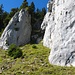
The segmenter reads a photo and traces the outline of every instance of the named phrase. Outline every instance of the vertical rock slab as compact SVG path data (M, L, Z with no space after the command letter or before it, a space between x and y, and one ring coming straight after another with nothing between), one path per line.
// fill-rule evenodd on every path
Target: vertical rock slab
M50 3L50 0L48 4L46 5L48 5L48 9L51 11L48 11L44 19L44 20L41 27L42 27L43 30L44 27L45 25L45 33L43 42L44 46L46 46L50 48L51 48L50 56L49 57L49 61L51 64L63 66L75 66L75 0L52 0ZM51 6L50 6L52 3L52 12L49 8L51 8ZM47 15L49 12L50 14L51 15ZM48 19L45 19L46 18Z
M0 39L0 47L4 49L8 49L9 45L12 44L16 44L18 46L26 44L30 41L31 31L31 17L26 10L22 9L21 11L16 13L11 19L7 26L3 32Z

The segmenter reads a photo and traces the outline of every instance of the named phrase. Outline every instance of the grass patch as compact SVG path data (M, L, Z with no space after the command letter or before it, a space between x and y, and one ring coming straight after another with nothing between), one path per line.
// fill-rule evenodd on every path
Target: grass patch
M31 44L33 45L28 44L22 47L19 48L21 48L23 53L23 57L21 58L13 59L15 58L10 57L7 55L7 51L5 51L1 49L0 50L0 70L2 70L2 73L0 75L75 75L75 68L73 67L66 67L54 66L50 64L49 65L48 58L50 50L47 48L42 46L42 44Z

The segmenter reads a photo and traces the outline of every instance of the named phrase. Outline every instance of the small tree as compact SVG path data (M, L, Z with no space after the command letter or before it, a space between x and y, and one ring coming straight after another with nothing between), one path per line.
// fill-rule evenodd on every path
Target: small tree
M10 13L9 16L11 19L13 17L16 12L18 12L19 9L17 8L12 8Z
M20 9L28 7L28 3L27 0L24 0L21 6L20 5Z
M3 15L3 5L1 3L0 8L0 32L2 30L3 26L3 17L2 19Z
M34 2L31 2L30 7L29 5L28 10L29 14L33 15L35 10L35 7Z
M15 58L13 59L18 58L22 56L22 52L21 49L14 44L11 44L9 47L8 51L8 55L12 57L13 57Z
M41 19L42 21L46 13L46 9L44 8L42 8L41 15Z
M3 5L1 3L0 8L0 17L3 13Z

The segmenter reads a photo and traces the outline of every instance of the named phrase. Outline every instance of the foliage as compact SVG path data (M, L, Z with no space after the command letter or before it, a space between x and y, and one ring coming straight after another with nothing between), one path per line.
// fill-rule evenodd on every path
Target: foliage
M48 58L50 50L47 48L42 46L41 42L40 44L28 44L22 47L18 47L15 45L14 44L10 45L9 49L7 51L0 49L0 75L75 75L75 68L71 66L72 67L66 67L54 66L49 63ZM11 9L11 11L12 12L8 13L7 12L3 10L3 5L0 5L0 32L1 30L0 34L2 32L4 28L8 23L9 21L16 12L21 9L24 8L28 10L32 17L32 22L31 20L32 24L31 22L33 29L32 27L33 31L35 28L33 26L36 22L40 20L41 21L42 21L44 16L46 12L46 9L44 8L41 9L43 10L37 9L39 8L35 9L35 4L32 2L29 6L27 0L24 0L22 4L19 9L15 8ZM12 57L16 58L18 59L13 59ZM22 58L17 58L20 57Z
M1 3L0 8L0 17L3 13L3 5Z
M22 9L28 7L28 3L27 0L24 0L21 6L20 5L20 9Z
M17 11L18 12L19 9L17 8L12 8L10 12L6 17L4 21L5 28L6 26L10 20L14 15Z
M8 15L8 12L5 11L3 14L2 19L3 17L3 20L4 28L8 23L10 19L9 18L8 22L6 21L5 21Z
M9 12L9 17L12 18L16 12L18 12L19 9L17 8L12 8L10 14Z
M29 9L28 10L29 14L33 15L31 14L33 14L35 10L35 6L34 2L31 2L30 6L28 7Z
M37 46L36 45L32 45L32 48L37 49Z
M22 56L22 53L21 49L14 44L11 44L8 50L8 55L15 58L18 58Z
M3 27L3 17L2 19L3 15L3 5L1 3L0 8L0 32Z
M0 48L0 68L4 69L2 71L2 73L0 73L0 75L75 75L75 67L70 66L72 67L67 67L55 66L54 64L54 66L49 63L48 58L50 50L50 49L47 48L42 46L41 42L40 44L32 44L33 45L29 44L28 44L22 47L20 47L22 50L23 54L23 58L20 58L14 59L8 56L7 52L9 51L1 50ZM33 48L34 45L38 48L37 49Z
M11 18L11 17L8 16L10 15L7 15L3 22L4 23L4 27L6 27Z
M41 17L41 19L42 21L46 13L46 9L44 8L42 8Z
M8 24L10 20L14 15L16 12L20 11L21 9L26 9L29 13L31 15L32 35L36 32L34 30L35 30L35 26L37 28L37 26L35 25L37 22L42 22L43 19L46 12L46 9L45 8L42 8L42 10L39 9L38 8L36 9L34 2L31 2L29 6L27 0L24 0L21 6L20 6L20 8L12 8L11 11L9 13L3 10L3 5L2 4L0 5L0 33L2 32L2 30L4 30L4 29ZM41 28L39 30L41 29ZM41 25L41 24L40 24ZM40 26L41 27L41 26Z

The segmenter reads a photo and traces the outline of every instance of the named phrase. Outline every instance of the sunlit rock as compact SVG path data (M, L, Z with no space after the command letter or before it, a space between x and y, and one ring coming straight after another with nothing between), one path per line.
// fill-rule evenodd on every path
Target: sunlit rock
M26 10L22 9L21 11L16 13L11 19L9 23L2 34L0 40L0 47L4 49L8 49L9 45L12 44L16 44L18 46L26 44L30 41L31 29L31 17Z
M75 66L75 0L52 0L53 2L52 7L52 11L49 11L47 13L42 24L41 28L46 30L45 31L43 42L44 46L46 46L50 48L51 48L50 56L49 57L49 61L51 64L63 66ZM48 5L52 3L49 2ZM49 7L49 5L48 8L50 10Z

